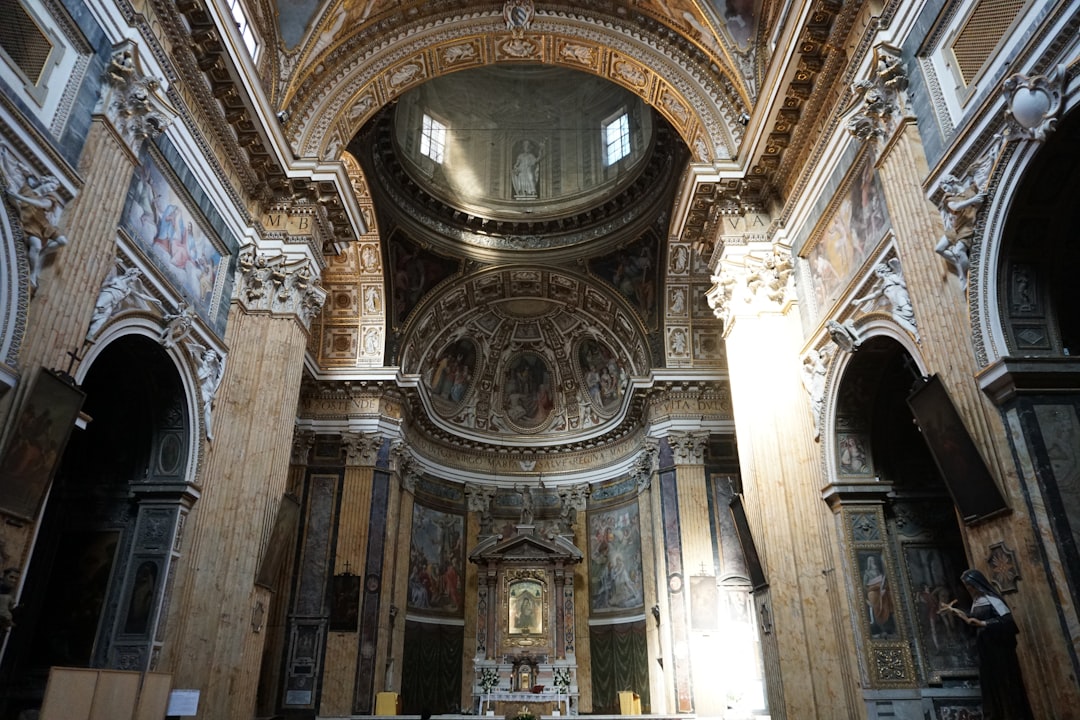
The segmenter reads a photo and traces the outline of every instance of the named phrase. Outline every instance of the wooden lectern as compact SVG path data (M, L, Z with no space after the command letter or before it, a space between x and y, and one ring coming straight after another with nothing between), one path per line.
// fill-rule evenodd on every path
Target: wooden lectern
M636 692L630 691L619 691L618 694L621 715L641 715L641 704L640 697Z

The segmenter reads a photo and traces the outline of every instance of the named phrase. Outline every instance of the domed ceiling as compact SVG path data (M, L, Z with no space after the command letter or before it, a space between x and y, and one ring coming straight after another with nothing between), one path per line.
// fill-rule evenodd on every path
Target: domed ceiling
M411 178L439 198L457 209L489 219L536 220L570 216L595 205L606 195L616 192L639 174L653 147L653 116L641 98L599 77L558 67L516 65L479 68L439 77L402 96L394 111L394 138L402 165ZM442 130L437 153L423 139L433 126Z
M654 368L665 366L664 314L666 274L673 267L687 283L687 246L680 246L679 263L667 258L670 210L690 153L667 121L633 94L603 79L549 66L509 65L462 71L427 82L372 119L348 146L368 178L386 269L386 365L399 365L398 384L404 389L415 428L439 444L542 453L553 447L581 448L622 438L641 430L644 390L652 385ZM677 311L687 313L688 284L677 290ZM523 180L522 155L532 155Z

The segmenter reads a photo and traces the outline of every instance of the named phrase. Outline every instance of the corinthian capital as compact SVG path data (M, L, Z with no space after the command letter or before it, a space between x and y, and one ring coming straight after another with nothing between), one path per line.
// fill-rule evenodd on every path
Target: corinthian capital
M705 451L708 441L708 432L672 432L668 437L668 441L673 451L675 464L682 465L703 464Z
M310 259L305 258L291 259L283 255L271 257L256 251L253 245L241 249L237 265L237 280L233 297L250 310L268 311L275 315L294 315L306 329L310 329L310 323L323 306L328 293L316 282Z
M381 436L376 433L344 432L342 436L342 443L346 453L346 464L354 466L374 466L382 440Z
M164 131L177 113L160 94L160 81L143 72L136 44L129 40L116 46L104 75L101 92L95 112L105 117L132 151L136 152L144 139L152 139Z

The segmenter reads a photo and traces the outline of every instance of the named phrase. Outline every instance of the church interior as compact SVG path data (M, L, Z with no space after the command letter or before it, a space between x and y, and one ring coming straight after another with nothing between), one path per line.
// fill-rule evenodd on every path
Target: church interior
M1080 717L1080 309L1069 279L1080 260L1080 2L1055 0L6 0L0 49L0 720L179 717L229 720L478 715L523 720L569 715L725 718L967 720Z

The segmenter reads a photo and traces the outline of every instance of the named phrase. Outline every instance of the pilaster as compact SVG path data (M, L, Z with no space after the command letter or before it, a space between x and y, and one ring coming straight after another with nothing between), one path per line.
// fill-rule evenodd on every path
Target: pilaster
M757 248L752 245L726 248L716 275L724 278L710 298L717 313L726 315L727 353L746 512L769 586L764 612L770 628L762 638L770 707L775 717L804 718L861 715L849 691L856 685L847 657L850 653L850 624L835 606L841 596L834 557L835 535L826 505L821 501L822 468L812 415L807 410L799 355L805 338L788 289L777 293L771 284L755 285L759 265L767 270L769 265L753 258L777 255L771 273L776 280L786 263L785 248Z

